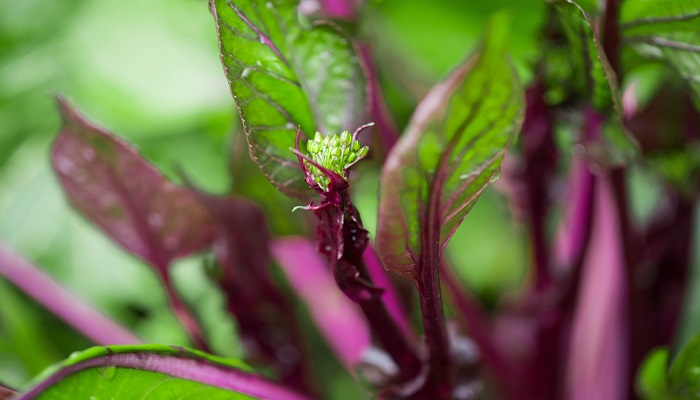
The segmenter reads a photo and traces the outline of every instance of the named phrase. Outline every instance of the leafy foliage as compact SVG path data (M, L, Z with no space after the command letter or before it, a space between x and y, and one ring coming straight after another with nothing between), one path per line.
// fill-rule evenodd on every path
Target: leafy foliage
M503 49L506 38L505 25L494 25L481 50L468 64L459 68L444 82L432 90L418 107L408 128L388 158L382 174L377 243L379 253L386 267L410 279L418 279L420 262L432 246L437 245L441 254L447 242L472 207L487 184L496 178L506 148L513 140L522 117L523 92L513 69L505 59Z
M288 0L260 1L243 1L217 0L211 2L212 12L216 18L223 65L243 122L253 158L271 183L287 194L301 196L307 190L290 150L294 144L295 133L298 127L308 136L317 131L329 134L357 127L364 117L364 77L352 43L334 24L319 23L307 28L297 19L296 2Z
M136 142L145 153L88 121L60 98L59 107L64 123L52 147L51 164L70 203L121 248L153 266L172 310L199 351L164 345L98 347L73 355L40 376L16 398L109 397L275 398L280 400L347 396L421 400L451 398L555 399L634 398L694 398L698 391L698 338L681 351L667 374L668 352L680 328L693 330L694 297L687 294L696 254L698 181L697 38L700 4L696 1L555 0L535 6L536 1L450 2L366 2L351 0L210 0L221 61L242 125L230 127L216 112L191 127L175 116L157 130L170 141ZM53 223L64 265L105 264L115 257L88 244L71 244L70 227L58 224L50 207L34 218L42 222L29 263L13 251L14 231L33 229L21 207L7 207L0 192L0 235L10 233L0 244L0 286L4 307L0 308L0 336L9 331L21 340L0 341L0 374L14 366L13 345L28 346L19 357L31 372L58 358L49 350L83 348L74 343L140 343L140 322L150 320L162 331L160 314L141 307L152 288L125 275L120 261L108 263L108 277L85 278L97 293L118 277L135 289L106 311L138 336L100 314L32 264L58 270L55 251L44 251L43 223ZM3 38L0 60L16 57L25 63L9 63L0 82L0 123L10 127L9 146L38 146L13 129L7 105L28 81L23 65L45 65L24 54L48 54ZM458 281L451 268L481 276L498 269L499 255L514 254L512 241L528 247L527 253L499 259L525 266L523 286L507 295ZM431 89L434 79L464 55L475 35L486 15L505 7L517 12L517 29L508 31L503 14L496 14L473 56ZM50 329L51 339L39 332L44 316L22 324L38 305L27 301L27 295L78 331L77 339L54 347L65 336ZM208 354L234 354L214 337L221 325L236 326L246 364ZM232 186L213 195L197 187L157 154L177 143L177 164L202 187L231 178ZM470 235L454 235L479 198L503 174L480 206L500 218L470 219ZM209 156L223 160L224 129L237 131L228 169L219 172ZM98 83L111 104L126 108L123 85ZM37 18L13 18L37 7L30 0L26 9L0 14L0 29ZM539 43L525 26L537 25L528 8L547 11ZM12 193L33 164L27 161L0 187ZM0 399L10 394L26 374L0 378ZM118 126L151 130L151 124L130 114ZM21 149L0 150L0 166L13 164ZM42 189L19 195L13 204L44 198ZM421 330L407 322L417 315L405 307L419 303ZM106 59L107 75L131 75ZM100 19L77 30L90 35L104 23ZM166 178L177 171L188 184L182 188ZM294 202L277 191L308 202L292 215ZM160 101L151 101L141 114L158 113ZM366 229L360 212L376 221L377 228ZM58 274L59 281L82 273L73 269ZM184 267L171 268L176 260L195 255ZM177 6L149 5L160 14ZM158 59L156 47L139 46ZM528 48L513 51L513 43L529 43ZM92 54L94 47L63 46L73 48ZM84 92L61 88L80 99ZM191 164L207 164L191 175ZM495 234L515 225L510 236ZM645 76L645 67L663 72ZM443 305L443 284L450 304ZM186 82L175 88L190 93Z
M663 61L672 66L687 83L694 94L697 103L700 92L700 55L700 38L697 33L700 28L700 2L693 0L662 0L660 1L646 1L624 2L621 18L624 40L638 52L648 58Z
M544 32L546 36L545 62L543 66L544 79L548 86L547 99L550 104L579 101L583 99L589 99L596 109L603 110L612 106L613 93L606 75L607 61L604 54L599 51L597 38L589 20L592 17L575 3L567 1L558 1L553 3L550 9L548 22Z

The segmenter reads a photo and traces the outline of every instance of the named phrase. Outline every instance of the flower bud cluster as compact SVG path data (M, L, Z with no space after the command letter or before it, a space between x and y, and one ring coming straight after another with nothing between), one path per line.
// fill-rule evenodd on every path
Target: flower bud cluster
M343 131L340 135L336 134L332 134L324 137L317 131L313 139L307 142L307 150L311 159L319 165L335 172L347 180L347 169L352 165L367 155L369 148L366 146L362 147L359 141L353 138L349 131ZM324 190L327 191L330 180L320 169L310 163L305 161L306 166L315 182Z

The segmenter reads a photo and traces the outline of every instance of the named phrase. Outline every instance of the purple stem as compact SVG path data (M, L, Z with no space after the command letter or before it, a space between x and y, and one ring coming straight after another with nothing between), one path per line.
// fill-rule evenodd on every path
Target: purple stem
M571 206L559 230L554 251L557 264L570 269L580 264L582 258L590 236L591 226L595 176L588 170L588 163L580 151L576 151L573 158L571 169L570 188L569 197L566 203ZM584 129L584 141L598 138L604 121L602 116L589 108L584 111L585 124ZM583 145L577 145L576 149L582 149Z
M395 320L391 317L381 297L371 299L367 301L361 302L359 304L369 323L371 329L377 340L398 366L399 370L399 380L403 382L416 378L422 369L422 363L397 325ZM369 274L362 258L355 260L349 260L355 265L359 272L361 277L371 283L371 278Z
M442 280L445 284L446 292L452 303L466 323L469 336L476 342L479 347L482 357L497 379L507 380L513 376L507 361L492 339L494 335L491 325L481 306L478 301L469 295L465 288L463 288L445 260L440 263L440 268L442 275Z
M100 345L127 344L138 344L143 342L120 325L109 319L76 297L41 270L16 254L0 242L0 273L21 290L93 342Z
M376 124L375 131L378 132L378 139L384 158L399 139L399 132L388 110L383 97L371 46L369 43L358 43L357 46L360 59L367 81L367 96L371 118Z
M14 400L25 400L37 398L46 390L67 376L85 369L114 367L162 373L177 378L189 380L224 389L230 390L260 399L291 400L308 400L309 398L293 391L265 378L243 371L216 365L202 360L161 355L152 353L139 353L113 354L94 358L65 367L52 375Z
M619 31L619 17L621 0L606 0L605 5L603 25L603 31L602 35L603 45L609 64L616 73L619 73L619 58L621 39Z
M539 78L526 90L526 100L527 106L521 132L521 145L524 162L522 177L526 188L524 196L527 203L529 219L528 228L533 248L535 267L535 290L541 292L548 288L552 280L550 254L550 247L547 241L546 224L550 204L549 191L551 180L555 172L558 156L558 152L553 140L553 122L549 107L545 100L545 94L546 88Z
M395 288L392 284L387 273L377 255L370 243L363 254L363 260L367 268L369 274L376 286L384 290L382 300L387 310L406 338L410 341L415 341L415 335L410 325L405 309Z
M191 311L181 299L174 287L166 268L157 267L156 270L165 288L167 297L170 307L174 314L180 322L188 335L192 340L195 347L200 350L207 352L211 352L207 344L198 321L194 316Z
M613 181L606 175L596 179L596 192L594 210L594 220L590 244L584 260L583 273L577 308L574 318L568 364L568 390L570 399L615 399L628 398L627 378L628 374L627 356L628 348L627 293L628 289L625 277L625 256L618 208Z

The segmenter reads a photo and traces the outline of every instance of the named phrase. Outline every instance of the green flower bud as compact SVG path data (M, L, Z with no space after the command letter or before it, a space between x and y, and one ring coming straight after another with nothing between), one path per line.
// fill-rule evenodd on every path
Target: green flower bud
M352 139L352 134L348 131L344 131L339 134L332 134L324 137L320 132L316 132L312 140L307 141L306 147L310 157L315 163L338 174L347 179L347 169L354 163L368 154L369 149L367 146L362 147L359 141ZM331 180L317 167L307 162L304 162L313 179L323 190L327 190Z
M360 158L362 158L366 156L368 154L369 148L368 146L364 146L357 152L357 156Z
M340 142L345 146L351 143L352 139L352 137L349 131L343 131L340 135Z

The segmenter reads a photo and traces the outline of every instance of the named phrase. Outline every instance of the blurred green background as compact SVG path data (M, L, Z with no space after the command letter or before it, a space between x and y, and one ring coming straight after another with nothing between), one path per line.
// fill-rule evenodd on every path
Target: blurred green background
M149 268L111 243L68 205L49 166L49 148L60 126L54 96L62 93L88 117L134 144L144 156L176 181L178 166L202 188L218 193L229 191L232 181L228 163L238 118L219 60L214 26L205 0L53 0L0 0L0 239L39 266L80 297L131 329L146 342L188 344L187 338L165 303L164 293ZM401 128L406 124L414 106L427 89L468 57L492 13L506 10L512 17L510 52L524 83L530 81L532 64L537 54L537 29L544 15L544 1L383 0L370 3L357 30L359 36L375 43L377 63L388 103ZM522 229L513 224L505 198L489 188L453 240L448 250L464 282L485 301L494 302L504 292L516 290L523 281L529 255ZM64 358L71 352L90 346L90 342L46 312L0 276L0 382L19 388L46 366ZM174 271L176 285L203 318L204 327L218 353L228 356L241 356L241 350L235 336L235 327L222 310L222 297L204 275L200 257L177 262ZM371 233L376 225L377 165L370 162L360 168L355 188L358 206ZM641 216L654 207L652 182L641 172L633 175L635 206ZM327 389L344 398L357 398L357 392L347 390L349 378L333 367ZM327 350L313 350L318 359L327 360ZM308 329L314 343L320 343L312 328Z

